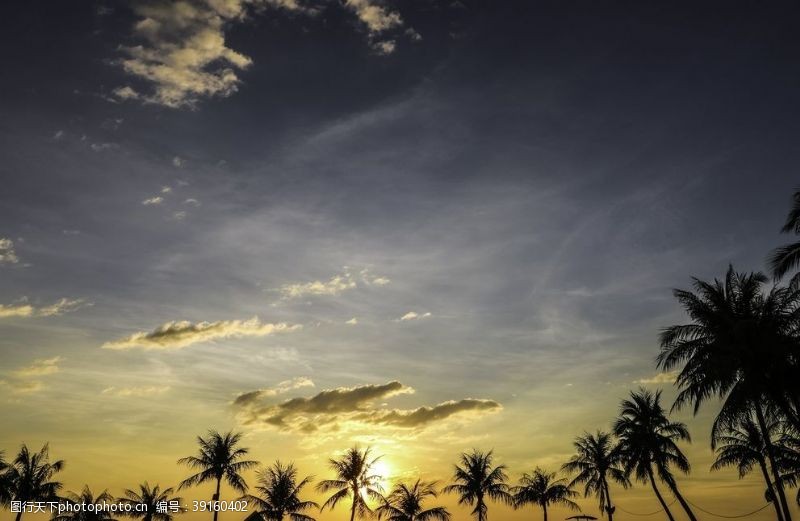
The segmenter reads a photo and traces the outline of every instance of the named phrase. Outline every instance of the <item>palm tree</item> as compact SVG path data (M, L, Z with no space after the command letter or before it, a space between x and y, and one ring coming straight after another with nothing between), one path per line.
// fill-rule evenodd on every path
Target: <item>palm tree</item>
M315 518L302 513L311 508L319 508L318 504L312 501L304 501L299 498L302 489L311 482L312 477L307 477L297 482L297 471L293 464L284 465L278 460L270 467L266 468L258 473L258 484L256 488L258 495L247 495L242 498L255 506L256 510L246 518L246 521L282 521L288 515L292 521L315 521Z
M453 477L454 483L444 488L444 493L457 493L459 497L459 504L475 505L472 513L478 521L486 521L488 516L487 498L509 504L513 503L507 482L508 478L506 474L504 465L493 466L493 450L484 453L474 449L472 453L462 453L461 458L461 465L455 465L454 475Z
M147 481L139 485L138 492L127 488L123 493L123 497L117 499L122 504L130 506L130 510L126 511L124 515L134 518L140 518L144 521L172 521L173 518L171 509L163 509L161 506L165 504L176 503L180 505L183 501L183 498L171 496L174 492L172 488L168 488L161 490L158 484L151 488Z
M318 491L324 492L335 491L322 505L321 510L328 508L333 509L342 499L351 498L350 521L354 521L356 516L363 517L372 513L367 501L371 499L378 501L383 501L382 490L380 483L382 476L374 474L374 465L381 457L371 458L371 450L368 446L364 451L357 446L348 450L344 455L337 459L329 459L329 465L336 475L335 479L321 481L316 487Z
M715 451L717 456L710 470L719 470L726 467L735 466L738 470L741 479L748 474L758 465L766 485L767 495L775 508L778 520L783 520L782 507L778 504L773 483L767 465L766 442L758 425L750 416L746 416L734 424L726 425L724 431L716 433L712 439L712 447ZM774 438L779 434L780 424L774 420L768 426L769 437Z
M771 268L773 277L777 280L781 278L791 270L800 266L800 242L794 242L777 248L771 252L768 261ZM793 202L792 207L781 230L782 233L789 233L800 234L800 189L792 195Z
M548 520L548 513L547 509L549 505L557 505L566 507L573 510L580 510L579 506L570 498L578 497L578 493L571 489L565 479L556 479L556 474L547 472L538 467L530 474L523 474L518 486L512 488L514 508L521 508L528 504L535 504L542 508L544 521Z
M386 517L388 521L449 521L451 517L446 507L435 507L424 509L423 504L427 498L434 498L438 496L435 482L425 482L418 479L413 485L398 483L392 490L381 506L376 509L379 519Z
M569 487L585 483L584 496L594 495L598 498L600 510L608 515L609 521L613 521L613 514L615 510L611 500L609 481L613 481L627 488L629 481L622 466L622 456L618 446L614 444L611 434L599 431L594 435L587 433L577 438L574 442L576 453L561 469L566 472L576 474Z
M63 460L49 462L49 448L47 443L38 452L32 453L24 443L17 456L7 470L7 493L10 501L30 502L41 501L58 501L57 493L62 487L62 483L52 480L55 475L63 469L65 464ZM23 512L19 511L14 519L18 521L22 518Z
M193 469L197 469L200 471L181 482L178 490L211 481L216 483L216 488L212 499L217 502L220 498L220 488L223 478L235 490L241 493L246 492L247 485L240 472L255 467L259 462L241 459L248 454L248 448L238 447L242 434L230 432L223 434L216 431L210 430L206 439L198 435L197 441L199 446L198 456L190 456L179 459L177 463L186 465ZM218 509L214 508L213 520L217 521L218 515Z
M97 505L105 503L109 503L113 501L113 497L105 490L96 497L86 484L80 494L69 492L61 501L74 507L79 505L79 507L71 509L66 512L52 517L50 521L116 521L112 516L110 511L106 509L94 509L90 510L80 507L80 506L92 504Z
M659 367L667 371L681 367L675 383L680 388L673 410L692 403L695 414L703 402L713 397L723 398L723 404L714 425L730 422L752 411L764 440L776 490L786 521L792 521L778 468L777 455L768 432L766 407L775 406L796 429L800 429L800 360L796 355L800 341L800 291L792 287L773 287L767 293L763 289L767 277L759 273L736 273L731 265L723 282L716 279L711 283L694 279L694 291L675 290L674 294L691 319L692 323L665 328L661 334L661 351L657 359Z
M0 506L8 506L8 502L10 501L10 494L9 473L8 471L9 467L8 463L4 459L4 452L0 450Z
M690 463L677 445L676 441L690 441L690 436L684 423L669 421L660 402L661 391L653 393L641 388L638 392L631 392L630 399L622 400L619 417L614 424L614 433L619 439L626 476L633 474L640 482L651 484L654 492L670 520L675 521L656 484L656 473L662 482L666 484L686 512L691 521L697 521L693 512L679 491L670 467L674 467L687 475L690 470Z

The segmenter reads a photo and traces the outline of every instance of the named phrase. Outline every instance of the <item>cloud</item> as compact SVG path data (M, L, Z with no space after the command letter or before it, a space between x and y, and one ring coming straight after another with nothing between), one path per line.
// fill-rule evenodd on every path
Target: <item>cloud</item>
M342 275L336 275L325 281L316 280L304 283L284 284L279 290L283 297L287 299L303 297L310 295L328 295L335 296L346 290L352 289L357 287L356 282L348 272Z
M84 299L72 299L62 298L51 305L39 308L36 314L43 317L56 316L62 315L66 313L74 311L87 305L91 305L91 303L87 303Z
M107 150L116 149L120 146L115 143L91 143L90 148L95 152L101 152Z
M189 205L196 206L200 206L200 202L197 199L193 198L186 198L183 203Z
M149 198L143 200L141 204L146 206L155 205L159 205L163 203L164 199L164 198L160 196L157 196Z
M54 133L53 138L55 140L59 140L63 138L65 134L66 133L62 130L59 130Z
M101 394L117 397L147 397L160 395L167 392L172 388L169 386L152 386L130 387L117 388L112 386L102 390Z
M314 387L314 382L310 379L306 377L296 377L295 379L283 381L271 388L260 389L240 394L233 402L234 406L242 407L246 406L259 400L266 397L272 397L287 393L292 390L307 387Z
M59 356L48 358L49 359L37 359L29 366L15 370L13 373L15 377L24 378L42 376L54 374L60 371L58 365L63 359Z
M9 305L7 306L0 304L0 318L15 317L46 317L62 315L66 313L75 311L83 307L93 305L87 302L83 299L74 299L62 298L52 304L38 308L29 304L23 299L22 303Z
M25 394L37 392L44 389L44 385L41 381L29 380L15 380L10 382L5 380L0 380L0 386L9 389L10 393L15 395L20 394Z
M176 220L183 220L187 217L187 212L185 211L177 211L173 213L173 219Z
M11 305L7 306L0 304L0 318L15 317L29 317L34 314L35 308L28 304Z
M178 156L174 156L172 160L173 167L174 166L179 168L186 162L182 158Z
M343 292L359 287L358 277L353 275L350 271L348 267L344 267L344 273L335 275L326 281L316 280L308 282L285 284L278 289L284 299L291 299L309 296L336 296ZM384 286L390 283L390 279L380 276L375 276L370 273L368 269L364 269L359 272L361 282L365 286Z
M15 250L13 241L9 239L0 237L0 265L7 264L15 264L19 262L19 259L17 255Z
M236 92L240 81L236 71L248 68L252 62L249 57L235 51L226 45L224 30L227 23L242 20L245 16L246 0L210 0L194 2L178 0L155 2L135 5L134 12L139 18L133 28L134 36L141 41L140 45L123 47L126 57L118 62L125 72L150 84L152 88L149 93L141 93L128 86L117 88L112 93L120 100L136 99L173 108L194 107L200 99L217 96L226 97Z
M659 373L653 376L648 378L644 378L637 380L633 381L634 384L651 385L656 384L671 384L675 382L679 371L671 371L664 373Z
M228 47L224 34L229 25L249 19L249 7L267 5L313 16L320 11L317 6L306 6L295 0L200 0L191 2L186 0L162 1L135 4L133 9L138 18L132 28L133 36L141 43L137 45L120 47L125 56L116 62L126 73L147 83L150 87L145 93L127 85L114 88L109 99L116 101L138 100L174 108L195 108L200 100L213 97L227 97L237 92L240 83L239 72L248 69L253 63L251 58ZM395 50L396 40L386 35L403 27L404 23L399 13L375 0L346 0L343 4L366 28L370 45L378 54L390 54ZM414 40L422 38L411 28L407 28L404 33ZM327 0L334 5L340 4Z
M415 428L425 426L431 423L444 420L457 414L495 412L502 409L501 404L493 400L467 398L456 401L447 401L431 407L425 406L412 410L407 410L374 411L353 417L356 421L407 428Z
M345 322L345 324L350 325L357 325L358 323L358 319L355 317L353 317Z
M422 319L431 317L433 315L429 312L427 312L420 314L414 311L410 311L398 319L401 321L406 321Z
M403 394L413 394L414 389L396 381L383 384L373 384L324 390L310 397L297 397L278 403L270 403L270 396L258 391L240 394L233 403L240 421L245 425L270 427L285 431L311 433L321 429L328 431L339 431L345 426L370 430L380 427L410 429L421 429L456 416L469 417L502 410L502 406L497 401L470 398L454 401L448 401L432 406L424 406L413 409L385 409L385 404L375 405L385 400Z
M226 338L237 338L249 336L266 336L276 333L292 332L300 329L302 325L291 325L284 323L262 323L257 316L247 320L228 320L212 322L202 322L194 323L187 321L174 321L168 322L149 332L138 332L126 337L117 340L104 343L101 347L105 349L120 350L139 348L146 350L169 350L180 349L196 343L205 342Z

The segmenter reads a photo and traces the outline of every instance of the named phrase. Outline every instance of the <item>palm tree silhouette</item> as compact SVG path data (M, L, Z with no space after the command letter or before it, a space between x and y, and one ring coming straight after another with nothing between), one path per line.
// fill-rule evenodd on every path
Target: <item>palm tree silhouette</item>
M316 487L318 491L323 492L336 491L322 505L321 510L328 508L333 509L342 499L351 498L351 506L350 521L354 521L356 516L363 517L372 513L367 501L371 499L378 501L383 501L382 490L380 483L381 476L374 474L374 465L381 457L371 458L369 446L363 451L357 446L348 450L344 455L337 459L329 459L329 465L336 475L335 479L321 481Z
M116 521L112 516L110 511L106 509L97 509L89 510L84 508L80 508L58 515L54 515L50 521ZM95 505L112 502L114 498L105 490L96 497L93 494L87 484L80 493L69 492L62 498L62 502L68 503L74 506L94 504Z
M424 509L423 504L427 498L434 498L438 496L435 482L425 482L418 479L413 485L398 483L392 490L381 506L376 509L379 519L386 517L388 521L449 521L451 516L448 510L444 507L435 507Z
M211 481L216 483L216 488L212 499L217 502L220 498L220 489L223 478L235 490L241 493L246 492L247 485L241 474L242 471L255 467L259 462L241 459L249 452L247 448L238 447L242 434L230 432L223 434L216 431L210 430L206 439L198 435L197 441L199 446L197 456L190 456L179 459L177 463L186 465L193 469L199 469L199 472L180 482L178 490ZM218 515L218 508L213 508L213 520L217 521Z
M661 351L657 359L660 369L669 370L682 366L675 381L680 390L672 409L692 403L695 414L703 402L715 396L725 400L714 424L729 422L752 411L765 443L776 490L786 521L791 519L774 447L767 433L766 407L772 404L782 412L795 429L800 429L800 363L796 354L800 336L797 309L800 304L800 291L792 287L774 287L768 292L762 291L767 278L761 273L738 273L730 266L723 281L715 279L712 283L693 278L694 291L675 290L674 295L692 320L689 324L669 326L661 332Z
M461 465L456 465L453 478L454 483L444 488L444 493L457 493L459 497L459 504L475 505L472 513L478 521L486 521L488 516L487 498L509 504L513 502L510 494L504 465L492 466L493 460L493 450L484 453L474 449L472 453L462 453L461 458Z
M548 505L554 505L563 506L573 510L580 510L579 506L570 498L578 497L578 493L571 489L565 479L556 479L556 474L547 472L538 467L530 474L523 474L518 486L512 488L514 508L521 508L529 504L535 504L542 508L544 521L548 520Z
M680 493L670 467L673 466L687 475L690 470L690 463L677 445L675 441L690 441L690 436L684 423L669 421L660 402L661 392L652 393L642 388L638 392L631 392L630 399L622 400L619 417L614 424L614 431L619 440L626 475L634 474L637 479L645 483L650 482L654 492L670 520L675 521L656 484L656 474L668 487L684 509L691 521L697 521L694 514L686 501Z
M9 466L4 457L4 452L0 450L0 506L4 507L9 506L10 499L10 494L9 471L8 473Z
M123 513L128 517L140 518L144 521L172 521L173 517L171 510L161 508L162 505L172 502L183 503L183 498L172 496L174 492L173 488L168 488L161 490L158 484L151 487L146 481L140 485L137 491L127 489L123 492L123 496L117 499L120 503L131 506L129 511ZM182 506L179 510L183 511Z
M766 442L758 425L750 416L746 416L734 423L726 426L722 432L717 432L712 435L712 447L715 451L717 456L710 470L719 470L726 467L735 466L738 470L740 478L746 477L757 465L761 472L766 485L767 495L775 508L778 520L783 521L783 512L778 502L774 486L768 470ZM776 439L780 434L781 424L776 421L770 421L767 430L769 438Z
M618 446L614 444L611 434L599 431L594 435L587 433L577 438L574 442L576 453L567 463L562 466L563 471L573 474L577 474L570 483L570 487L580 484L585 484L584 496L594 495L598 498L600 510L607 514L609 521L613 521L613 514L615 510L611 500L609 481L615 482L627 488L629 481L622 466L622 457Z
M311 482L312 477L306 477L297 482L297 471L293 464L283 465L280 461L276 461L273 465L260 471L258 475L257 495L246 495L242 498L255 506L255 511L247 517L245 521L282 521L288 515L292 521L315 521L315 518L302 513L311 508L319 508L318 504L312 501L303 501L300 497L301 490Z
M32 453L24 443L17 456L7 470L7 481L9 501L31 502L38 501L59 501L57 494L62 487L62 483L52 480L54 476L64 468L65 464L63 460L49 462L49 447L46 443L38 452ZM19 521L24 513L21 511L16 514L15 520Z
M777 280L781 278L790 271L800 266L800 241L778 247L772 251L768 259L773 277ZM782 233L789 233L800 234L800 189L793 194L792 198L793 202L792 207L781 230Z

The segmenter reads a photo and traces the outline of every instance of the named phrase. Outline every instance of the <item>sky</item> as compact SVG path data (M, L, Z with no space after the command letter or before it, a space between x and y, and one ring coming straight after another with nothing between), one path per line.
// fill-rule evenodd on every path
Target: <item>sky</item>
M61 477L66 489L120 492L145 480L171 487L189 474L174 462L195 451L195 437L211 429L240 431L255 460L294 460L303 474L328 477L326 461L357 442L382 455L387 482L421 477L447 483L461 451L493 448L513 480L539 465L554 471L571 456L574 436L608 427L631 388L664 389L665 406L675 397L670 377L655 369L659 328L686 321L670 290L722 275L731 263L739 270L763 270L769 250L791 239L778 233L798 183L800 118L797 10L786 4L533 1L342 0L136 0L113 2L18 2L2 5L0 111L0 448L10 455L24 442L35 448L48 441L53 456L68 461ZM710 472L709 426L717 405L710 403L695 417L683 410L673 416L688 423L694 442L684 446L694 471L679 481L689 499L709 511L731 516L763 506L763 488L756 475L740 481L734 472ZM642 513L659 509L648 486L613 491L619 509ZM537 514L491 506L491 519L519 520ZM439 499L461 520L470 513L447 496ZM203 487L180 492L186 498L208 498L210 491ZM319 515L323 521L346 519L345 508ZM596 500L579 500L584 510L598 516ZM769 508L748 519L771 519Z

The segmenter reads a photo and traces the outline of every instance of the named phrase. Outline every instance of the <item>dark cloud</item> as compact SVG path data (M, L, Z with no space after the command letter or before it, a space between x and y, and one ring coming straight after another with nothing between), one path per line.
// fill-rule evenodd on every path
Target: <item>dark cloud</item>
M261 401L265 396L263 390L240 394L233 404L244 424L253 425L264 424L284 430L290 430L309 433L322 429L333 432L347 424L382 426L410 429L422 428L434 423L443 421L455 415L466 413L478 414L501 410L502 406L497 401L468 398L456 401L447 401L431 407L425 406L410 410L380 408L375 405L376 401L403 394L414 393L413 389L397 381L379 385L367 385L323 391L309 398L297 397L278 404L265 404Z

